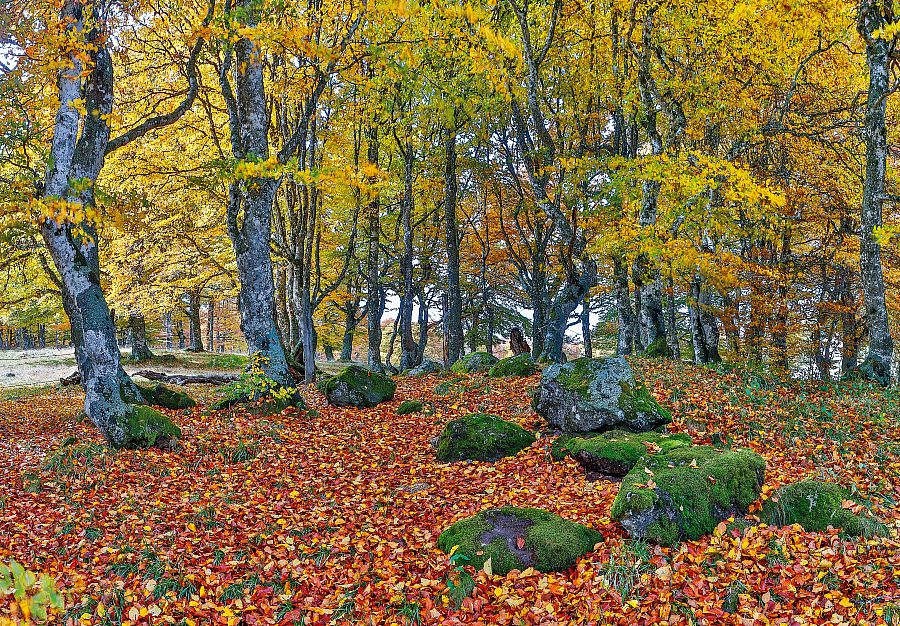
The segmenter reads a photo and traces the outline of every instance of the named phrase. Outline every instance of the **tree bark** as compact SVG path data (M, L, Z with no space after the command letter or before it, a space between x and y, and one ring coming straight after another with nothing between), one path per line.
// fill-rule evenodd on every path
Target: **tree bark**
M144 316L141 312L136 311L129 314L129 324L131 331L132 339L131 360L140 362L152 359L154 355L148 347L146 336L146 325Z
M872 377L882 384L890 384L893 348L888 319L880 244L874 231L882 225L882 204L884 200L886 163L888 155L887 136L885 117L887 99L890 93L890 51L894 43L887 39L872 37L875 31L894 20L890 2L883 8L878 0L861 0L859 8L858 30L866 42L866 54L869 71L869 81L864 132L866 147L866 166L861 213L860 252L860 282L863 294L865 315L869 333L869 348L867 358Z
M590 320L590 298L586 296L582 302L581 320L583 343L584 356L588 358L593 358L592 343L591 325Z
M635 320L630 297L628 279L628 273L624 260L619 256L615 256L613 260L616 306L618 318L617 355L628 355L633 354L635 333Z
M262 357L262 367L266 376L285 386L293 386L294 382L288 368L288 361L276 327L274 283L270 249L272 208L279 182L278 178L267 176L252 176L230 183L226 219L229 236L234 247L240 287L238 302L241 319L241 329L246 339L250 353ZM229 62L224 65L220 79L228 108L233 152L237 160L264 161L269 157L269 113L265 90L263 53L254 41L242 37L234 45L234 64L233 69L235 88L233 94L228 79ZM240 14L248 28L257 26L253 0L237 0L236 7L244 11Z
M367 361L370 370L384 372L381 351L382 337L381 320L384 304L382 300L382 288L380 282L380 200L376 193L367 208L367 261L366 268L367 302L368 344ZM373 124L368 131L368 153L367 157L370 164L377 166L379 157L378 128Z
M199 292L189 294L189 345L188 350L192 352L203 352L204 348L202 340L201 307L201 302Z
M456 158L457 140L455 129L444 128L443 133L445 156L445 193L443 205L445 222L445 246L447 258L447 318L446 323L448 358L449 366L461 358L464 344L464 337L462 323L462 300L460 282L459 238L457 220L457 200L458 188Z
M413 189L415 155L412 145L407 142L403 151L404 161L404 193L401 205L401 213L400 218L402 231L403 249L400 260L400 265L402 277L402 290L398 314L400 329L401 352L399 367L401 371L417 366L421 360L419 348L414 339L412 322L413 306L415 295L413 281L413 241L412 218L414 200Z

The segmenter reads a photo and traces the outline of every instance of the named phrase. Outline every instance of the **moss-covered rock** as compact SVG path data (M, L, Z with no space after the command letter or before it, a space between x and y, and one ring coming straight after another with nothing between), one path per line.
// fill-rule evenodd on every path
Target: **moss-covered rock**
M736 514L744 514L750 504L758 498L764 479L766 463L760 455L748 449L720 450L707 446L690 446L643 457L624 478L611 510L611 516L622 524L632 537L647 539L665 545L671 545L681 540L693 540L711 532L718 523Z
M465 563L481 570L489 558L493 574L504 575L513 569L522 570L532 567L541 572L554 572L563 571L574 565L579 558L592 551L595 545L604 539L598 531L539 509L504 507L483 511L472 517L461 520L449 527L438 537L437 547L448 554L457 545L457 553L465 555L469 559Z
M441 373L444 369L443 364L433 360L425 358L419 365L406 371L405 374L409 376L422 376L424 375Z
M397 408L395 412L398 415L407 415L420 412L422 411L424 407L423 403L417 400L404 400Z
M148 404L173 410L193 408L197 403L186 393L172 389L161 384L156 383L151 385L137 385L144 399Z
M571 438L566 445L567 452L584 468L589 479L593 480L601 476L621 477L626 475L644 455L659 452L667 452L676 448L692 445L691 438L685 434L659 433L655 432L641 433L633 433L617 430L607 432L593 438Z
M372 407L380 403L393 399L397 384L389 377L356 365L350 365L337 374L324 380L319 384L319 388L326 396L330 404L337 406Z
M799 524L808 531L815 532L823 531L830 527L842 530L846 535L867 537L878 536L886 536L888 532L886 527L869 513L853 498L848 490L837 484L815 480L803 480L780 487L770 499L764 502L761 517L766 522L773 525L784 525Z
M648 345L643 351L643 355L652 358L672 358L672 352L668 344L665 336L658 336L655 340Z
M496 416L487 414L471 414L449 422L436 440L437 459L442 462L467 460L488 461L493 462L505 457L512 456L536 441L534 435L513 422L506 421Z
M124 433L120 448L134 449L154 447L166 448L172 446L181 435L181 430L165 415L148 406L142 405L128 405L128 412L122 423Z
M498 359L489 353L485 352L474 352L460 358L457 362L452 365L451 370L455 373L484 373L489 371L491 367L497 363Z
M492 377L520 377L529 376L537 372L537 367L530 354L523 354L502 359L493 365L488 371L488 375Z
M622 429L635 432L652 430L671 422L671 415L656 402L644 385L636 381L630 367L623 357L605 359L579 358L565 364L554 364L544 369L533 403L535 411L547 419L550 425L566 433L600 432L612 429Z

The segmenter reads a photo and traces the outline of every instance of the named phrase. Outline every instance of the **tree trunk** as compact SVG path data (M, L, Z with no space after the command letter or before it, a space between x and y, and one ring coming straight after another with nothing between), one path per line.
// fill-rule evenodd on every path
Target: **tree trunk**
M266 376L285 386L293 386L294 382L289 371L287 358L276 327L274 281L270 250L272 209L280 179L262 176L233 181L230 185L226 219L230 238L234 248L240 286L238 302L242 328L250 353L261 357L261 364ZM269 156L268 130L269 114L264 85L264 55L253 40L241 38L234 45L235 62L233 67L235 86L233 103L228 99L233 153L238 160L267 160ZM251 0L240 0L235 6L247 12L242 15L248 27L256 26ZM227 74L221 82L227 85ZM227 93L231 96L229 85Z
M591 325L590 320L590 297L586 296L582 302L581 320L584 356L588 358L593 358L592 345Z
M678 332L676 313L675 287L673 278L670 276L667 283L666 294L666 333L668 349L672 358L676 360L680 360L681 356L680 342Z
M207 322L208 348L210 352L215 352L215 334L214 330L215 326L215 302L211 297L208 302L208 317Z
M202 340L201 303L199 292L189 294L189 336L190 342L188 350L192 352L203 352L204 348Z
M412 322L413 306L415 295L413 281L413 245L412 216L414 199L413 190L413 180L415 157L411 143L406 143L404 153L404 194L402 202L400 219L402 231L403 249L400 260L400 265L402 277L402 290L398 314L400 327L401 352L399 366L400 371L412 368L418 365L421 359L418 346L414 340Z
M628 273L623 259L619 256L613 257L616 305L618 318L617 355L629 355L633 353L635 334L635 319L631 304L628 280Z
M446 127L443 131L445 154L445 191L444 204L445 230L445 245L447 257L447 290L448 304L446 314L448 361L450 366L456 362L462 354L464 339L462 323L462 303L460 278L459 238L456 213L458 188L456 160L456 143L457 139L455 131Z
M888 319L880 244L874 231L882 226L882 204L884 200L886 163L888 155L885 116L887 100L890 93L890 50L894 44L891 40L873 36L874 32L892 21L894 15L884 15L880 3L875 0L860 0L858 30L866 41L866 53L869 70L869 81L864 134L866 145L866 166L861 215L860 250L860 279L869 334L869 348L866 360L872 377L882 384L890 384L893 346Z
M144 315L140 312L131 312L129 315L129 324L131 331L132 339L131 360L140 362L152 359L154 355L148 347L146 336L146 325Z
M60 277L63 307L69 319L78 367L85 393L85 412L111 445L118 447L146 443L133 439L128 427L131 410L126 402L141 401L140 393L122 369L115 329L106 300L101 289L97 230L90 221L60 222L46 216L41 223L41 233ZM63 64L58 76L58 104L45 179L44 199L49 202L63 200L73 206L87 208L94 207L93 185L100 173L109 141L109 129L105 119L112 111L113 71L111 58L104 45L98 45L91 53L93 66L82 83L85 68L77 47L72 46L68 65ZM69 33L80 37L85 25L81 6L71 0L66 0L60 12ZM78 100L88 113L82 121ZM100 33L86 37L92 41Z
M382 335L381 320L384 305L381 299L380 270L380 203L377 193L368 205L367 216L367 264L366 268L367 300L368 347L367 362L370 369L380 372L384 371L381 352ZM373 125L368 129L368 162L377 167L379 158L378 127Z

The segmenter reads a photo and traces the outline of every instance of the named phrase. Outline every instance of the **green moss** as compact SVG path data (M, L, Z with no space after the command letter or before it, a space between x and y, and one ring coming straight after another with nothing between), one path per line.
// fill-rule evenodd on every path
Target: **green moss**
M696 539L712 531L718 523L736 512L744 512L758 497L765 473L765 460L753 451L744 449L724 451L707 446L678 447L668 452L643 457L624 478L611 510L612 517L623 522L630 532L665 545L673 543L673 531L664 520L669 520L677 529L679 539Z
M457 545L457 553L465 555L468 559L467 563L478 569L482 568L489 557L494 574L504 575L514 569L522 570L530 566L542 572L564 571L576 563L579 558L591 551L603 538L599 532L542 510L527 508L504 507L484 511L472 517L460 521L446 529L437 540L438 548L448 553ZM525 540L522 549L518 548L520 538Z
M488 414L471 414L449 422L437 440L437 457L439 461L446 462L466 460L495 461L501 458L514 455L534 442L535 436L516 424Z
M397 408L395 412L398 415L406 415L421 412L424 407L423 403L417 400L404 400Z
M662 416L666 425L672 421L671 413L659 404L643 384L638 383L633 387L625 382L620 383L622 392L618 400L618 406L622 410L629 421L636 420L638 415L642 413L650 413Z
M455 373L481 373L488 372L492 366L498 362L498 359L489 353L485 352L475 352L462 357L455 363L451 366L451 371Z
M814 480L802 480L782 487L771 498L764 503L761 518L769 524L778 525L800 524L804 529L813 532L819 532L831 527L843 530L848 536L887 536L887 528L867 512L856 513L843 507L843 502L848 501L859 504L851 495L849 491L837 484Z
M397 384L389 377L356 365L350 365L334 376L327 378L319 383L319 390L328 397L329 402L340 405L349 404L355 406L372 407L382 402L393 399Z
M537 367L529 354L522 354L520 355L506 358L499 361L490 368L488 375L492 377L521 377L533 375L537 372Z
M160 406L171 410L186 409L196 406L196 402L186 393L172 389L161 384L157 383L150 385L137 385L142 395L146 402L154 406Z
M672 353L668 345L665 336L660 335L643 350L643 355L652 358L672 358Z
M152 447L158 445L167 445L172 441L181 437L181 430L175 425L163 414L147 406L139 405L129 405L129 410L123 425L125 433L121 447L131 449Z
M654 446L658 446L660 452L667 452L680 447L690 446L692 442L689 435L651 432L643 433L631 433L618 430L608 432L591 438L579 437L570 439L566 445L569 454L575 457L586 467L594 467L597 471L613 475L624 475Z

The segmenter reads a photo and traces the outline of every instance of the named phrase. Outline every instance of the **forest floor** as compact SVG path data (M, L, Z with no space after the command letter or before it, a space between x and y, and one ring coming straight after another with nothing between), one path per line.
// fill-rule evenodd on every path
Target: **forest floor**
M30 387L54 385L58 383L60 378L67 377L77 370L73 348L56 349L52 348L28 350L0 350L0 391ZM208 374L225 370L241 369L247 362L247 356L228 353L192 353L180 350L176 351L162 351L156 350L157 358L149 362L131 365L125 354L124 365L129 374L144 368L170 374Z
M723 441L755 449L769 462L763 498L782 483L817 476L855 488L889 527L894 538L847 540L836 532L810 533L799 528L753 525L665 549L631 541L608 514L619 485L605 480L588 483L575 461L550 462L551 437L541 437L530 449L496 463L438 464L429 442L448 420L472 411L489 411L543 433L544 425L528 404L538 377L498 380L474 376L456 379L444 396L434 392L439 378L400 378L395 400L367 410L328 407L316 389L304 390L313 412L288 411L265 419L239 410L205 414L203 407L171 414L184 431L177 451L107 451L90 423L78 419L83 398L75 388L0 401L0 562L13 557L34 570L51 574L66 594L68 608L59 623L86 624L575 624L900 624L900 431L900 393L846 384L778 383L751 373L635 359L634 367L676 419L671 430L691 433L697 442ZM501 577L473 571L475 590L457 609L448 595L449 560L434 545L440 532L459 518L499 505L539 507L598 529L606 539L568 572L545 575L530 570ZM393 409L408 397L430 402L434 412L397 417ZM78 453L57 454L61 441L75 435ZM209 402L216 392L204 387L199 400Z

